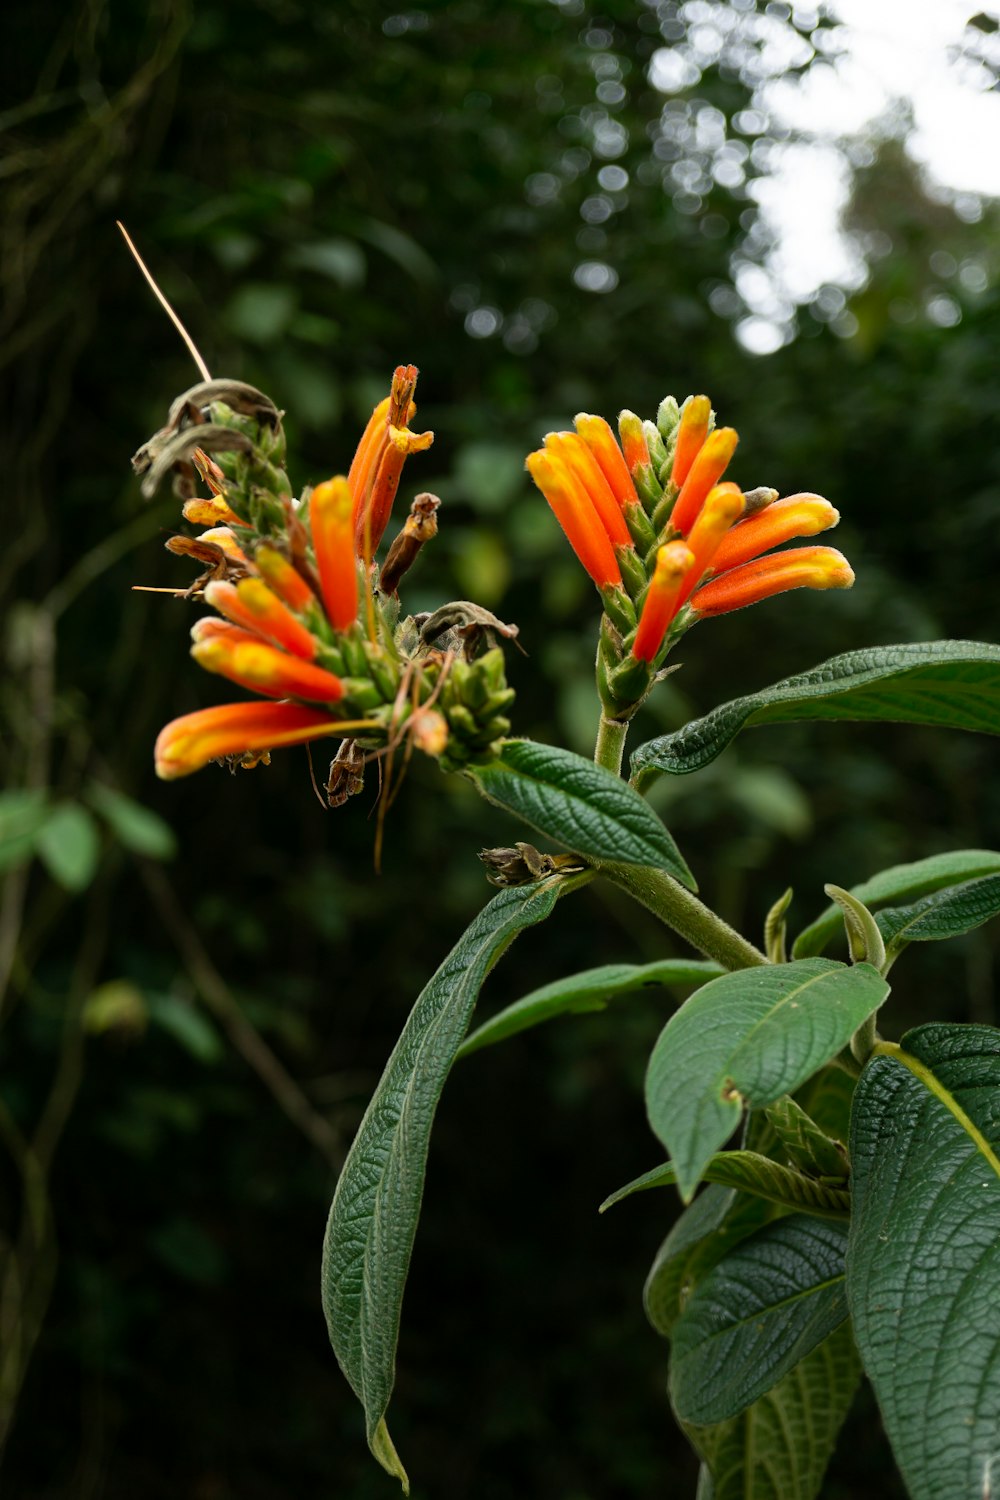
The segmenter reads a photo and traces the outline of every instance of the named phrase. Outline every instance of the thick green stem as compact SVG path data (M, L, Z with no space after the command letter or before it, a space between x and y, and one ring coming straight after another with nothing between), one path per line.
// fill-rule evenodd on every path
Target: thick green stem
M604 767L616 775L620 775L628 726L627 721L611 718L602 713L600 720L594 755L595 763Z
M767 957L665 872L649 867L608 863L599 865L600 872L626 891L701 952L731 970L767 964Z

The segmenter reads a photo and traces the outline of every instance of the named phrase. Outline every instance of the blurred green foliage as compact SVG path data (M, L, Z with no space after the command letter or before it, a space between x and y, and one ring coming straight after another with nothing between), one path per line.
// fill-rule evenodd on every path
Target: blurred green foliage
M164 720L219 697L185 654L191 607L129 586L185 587L191 576L160 544L179 522L172 497L141 503L127 460L194 376L187 356L125 254L112 221L123 217L214 371L252 380L286 408L297 485L345 468L362 423L399 360L421 365L420 420L437 438L405 480L442 495L442 533L407 586L409 609L470 595L519 625L528 657L510 656L518 732L590 750L594 595L522 470L523 454L580 410L653 412L662 394L704 390L741 434L740 479L826 493L845 515L838 541L859 574L851 595L786 598L697 630L635 731L636 740L846 648L944 634L995 639L1000 460L993 436L1000 331L994 206L965 219L925 191L897 135L859 157L849 223L870 260L868 284L848 300L834 288L799 315L796 339L764 360L739 347L733 265L767 249L751 188L774 142L755 104L777 28L798 35L802 70L831 24L781 6L438 0L404 11L359 0L177 3L43 2L8 17L5 42L2 423L8 522L3 557L0 1017L0 1412L10 1496L257 1498L387 1493L363 1446L360 1416L327 1351L317 1287L321 1232L335 1170L414 995L486 894L475 851L518 835L465 786L416 763L390 815L382 874L372 872L372 794L334 815L315 802L303 752L282 752L267 771L156 784L150 746ZM693 1469L667 1419L663 1350L643 1322L638 1289L673 1208L652 1193L598 1221L600 1199L657 1159L639 1104L643 1059L663 1017L648 1000L554 1026L460 1065L439 1116L406 1316L394 1430L423 1494L575 1499L693 1488ZM806 725L753 732L713 767L654 793L709 899L752 935L790 882L793 931L823 907L823 881L851 885L884 864L1000 839L1000 803L990 743L914 729ZM496 972L483 1005L497 1006L573 967L663 957L664 933L614 891L589 888ZM898 966L896 1027L932 1015L997 1022L990 930L909 956ZM836 1462L829 1494L894 1494L867 1404ZM676 76L668 93L649 83L650 59L665 48Z

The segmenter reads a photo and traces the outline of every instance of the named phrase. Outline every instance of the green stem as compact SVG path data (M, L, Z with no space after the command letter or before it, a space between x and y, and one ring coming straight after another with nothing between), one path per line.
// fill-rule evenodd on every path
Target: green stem
M731 971L766 964L767 958L720 917L665 872L649 867L608 863L599 865L600 872L626 891L701 952Z
M873 1051L878 1040L876 1025L877 1012L867 1018L852 1036L850 1044L850 1051L857 1062L863 1066L867 1062Z
M594 753L595 763L604 767L616 775L620 775L626 738L628 731L628 722L613 718L608 718L602 711Z

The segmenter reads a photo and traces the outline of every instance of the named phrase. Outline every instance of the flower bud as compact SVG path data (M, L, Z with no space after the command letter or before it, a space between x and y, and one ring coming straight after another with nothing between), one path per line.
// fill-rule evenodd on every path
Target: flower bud
M698 589L692 600L692 607L699 616L713 616L738 610L785 591L805 587L816 589L850 588L854 581L853 570L840 552L829 547L813 546L764 556L715 577Z
M331 624L336 631L345 631L355 622L358 609L358 585L355 555L354 508L348 481L341 476L317 485L312 491L308 502L313 544L325 609Z
M205 600L236 625L256 633L304 660L311 661L316 656L317 643L314 637L260 578L246 578L235 584L223 581L212 581L205 586Z
M716 485L731 459L738 443L738 434L732 428L721 428L708 435L693 461L676 501L670 518L672 527L683 536L688 535L709 492Z

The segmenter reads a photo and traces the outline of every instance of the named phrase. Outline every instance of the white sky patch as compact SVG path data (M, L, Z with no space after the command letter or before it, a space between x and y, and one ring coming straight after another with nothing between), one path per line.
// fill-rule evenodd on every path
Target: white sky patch
M800 79L777 78L761 86L758 105L773 119L808 138L774 151L771 174L754 189L764 219L776 239L762 280L737 276L737 284L751 312L736 329L738 338L755 353L771 352L791 336L791 304L809 302L825 284L853 290L864 283L864 263L839 225L850 187L850 172L841 148L845 138L862 134L900 99L912 109L913 127L906 147L936 185L957 192L1000 197L1000 98L988 70L974 59L956 57L968 20L978 12L997 15L998 6L961 0L832 0L842 52L814 63Z

